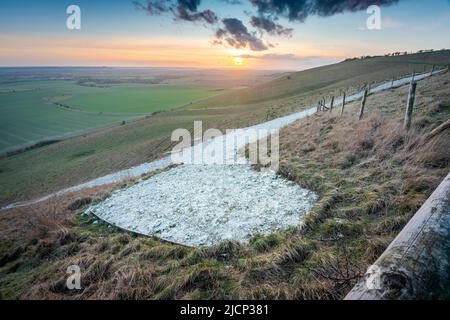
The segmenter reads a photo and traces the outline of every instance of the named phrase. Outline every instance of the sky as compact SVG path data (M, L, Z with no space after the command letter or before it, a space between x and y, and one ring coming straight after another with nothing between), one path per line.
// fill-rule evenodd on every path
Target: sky
M235 68L291 70L299 70L340 61L347 58L365 55L376 55L399 51L413 52L423 49L437 49L450 48L450 0L387 0L359 1L363 4L357 10L347 10L344 5L351 0L335 1L305 1L314 3L313 9L297 12L299 5L282 7L276 4L295 2L284 0L183 0L143 1L134 4L132 0L68 0L0 0L0 66L99 66L156 67ZM365 11L369 3L385 4L395 2L387 6L381 5L381 30L368 30L366 22L371 15ZM65 12L69 5L78 5L81 11L81 30L69 30L65 24L70 15ZM333 3L343 6L319 7L320 3ZM256 24L256 18L267 23L263 26Z

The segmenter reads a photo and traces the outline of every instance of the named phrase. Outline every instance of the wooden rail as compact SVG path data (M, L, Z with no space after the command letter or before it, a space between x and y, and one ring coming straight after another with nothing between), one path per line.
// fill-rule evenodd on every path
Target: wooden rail
M387 300L438 299L450 289L450 172L448 175L381 256L368 270L364 277L351 291L345 299L350 300Z

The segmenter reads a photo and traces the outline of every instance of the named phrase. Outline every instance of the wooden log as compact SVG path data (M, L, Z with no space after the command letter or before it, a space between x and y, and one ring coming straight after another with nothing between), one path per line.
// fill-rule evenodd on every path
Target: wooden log
M448 120L433 130L429 133L423 136L421 140L418 144L418 147L427 143L431 140L438 135L442 134L445 131L450 129L450 119Z
M334 96L332 96L330 104L330 112L334 111L333 110L334 104Z
M343 98L341 112L341 116L343 116L344 112L345 105L346 101L346 92L343 92Z
M417 82L411 82L410 89L409 91L407 105L405 114L404 125L404 129L408 131L410 129L412 120L413 109L415 100L415 96L417 84Z
M345 298L347 300L417 300L438 299L442 296L445 296L450 277L450 256L447 251L450 246L450 212L449 208L450 200L450 173L417 212L406 226L373 265L369 267L367 273Z
M363 97L361 103L361 107L360 111L359 120L362 120L364 112L366 102L368 93L368 89L366 88L364 91Z

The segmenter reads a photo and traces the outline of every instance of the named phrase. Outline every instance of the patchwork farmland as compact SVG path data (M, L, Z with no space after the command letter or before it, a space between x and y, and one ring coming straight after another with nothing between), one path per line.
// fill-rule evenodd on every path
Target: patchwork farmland
M80 134L90 130L113 125L117 125L142 116L182 106L191 102L205 98L217 93L210 88L178 85L124 84L120 84L104 87L96 85L81 85L70 81L59 80L55 81L31 81L0 84L0 153L10 151L45 140L61 139L68 136Z

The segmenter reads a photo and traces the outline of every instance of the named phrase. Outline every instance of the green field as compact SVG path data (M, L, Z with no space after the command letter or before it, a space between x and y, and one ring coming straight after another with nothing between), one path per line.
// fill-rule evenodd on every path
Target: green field
M78 88L75 94L62 102L71 107L91 112L118 113L122 113L126 114L133 113L151 113L165 110L181 106L210 96L214 93L211 89L168 85L115 85L108 88L88 87L82 87Z
M450 50L396 57L380 57L361 60L349 61L295 73L248 89L237 90L208 98L175 110L159 113L147 118L124 125L96 131L92 133L67 139L54 144L5 158L0 159L0 205L36 197L95 178L158 158L170 149L173 144L170 140L171 132L178 128L191 128L195 120L203 120L203 129L216 128L221 130L244 127L301 110L325 97L338 96L341 89L351 93L367 82L380 82L395 77L409 75L414 71L431 70L433 64L446 67L450 58ZM14 123L6 123L14 128ZM58 91L52 96L57 97Z
M10 84L0 84L0 153L20 147L27 146L43 140L57 139L68 136L107 126L115 125L142 115L175 108L215 94L211 89L187 86L127 84L115 85L107 87L93 87L81 86L69 81L29 81Z

